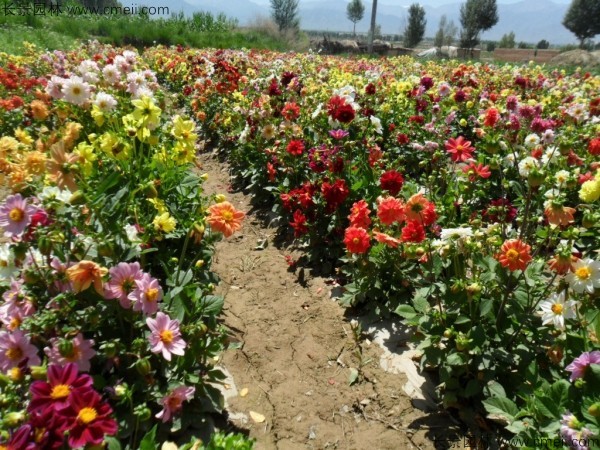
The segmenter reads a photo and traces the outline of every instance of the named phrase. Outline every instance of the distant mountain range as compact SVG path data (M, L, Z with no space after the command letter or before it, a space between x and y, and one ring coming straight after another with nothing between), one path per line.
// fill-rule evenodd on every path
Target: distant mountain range
M482 39L487 40L498 40L505 34L514 31L517 42L524 41L532 44L546 38L551 44L577 43L576 38L561 23L569 4L556 3L551 0L524 0L509 4L498 3L499 22L491 29L482 34ZM257 18L270 16L270 10L268 6L256 3L251 0L170 0L169 5L171 12L183 11L186 15L190 15L195 11L208 11L215 14L220 12L239 20L240 25L247 25ZM299 9L301 28L305 30L334 31L352 31L352 24L346 17L347 0L309 1L301 2ZM434 0L435 6L425 6L427 23L425 36L433 37L436 33L441 16L445 15L460 28L459 14L461 2L446 3L453 0ZM394 6L378 2L377 21L381 26L383 34L400 34L406 25L408 6ZM365 0L365 17L356 25L357 32L366 32L369 26L372 3ZM138 0L140 5L155 6L165 6L164 0Z

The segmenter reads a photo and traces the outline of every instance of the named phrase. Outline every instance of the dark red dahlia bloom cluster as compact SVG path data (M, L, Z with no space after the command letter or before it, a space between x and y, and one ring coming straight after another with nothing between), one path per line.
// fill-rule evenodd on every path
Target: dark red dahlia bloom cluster
M313 197L316 191L316 187L307 181L301 187L293 189L287 193L280 194L280 198L282 202L284 209L291 212L295 209L299 208L303 210L307 210L314 205Z
M78 364L70 363L64 366L52 365L48 367L47 381L34 381L30 387L31 400L28 407L29 420L14 433L6 444L0 444L8 448L29 450L40 449L57 449L63 447L66 435L69 448L79 448L89 445L101 445L106 435L115 435L118 429L116 421L111 417L112 409L93 388L91 376L78 373Z
M331 212L335 210L342 204L349 194L349 190L344 179L337 179L333 184L327 181L322 184L321 188L321 192L326 201L328 211Z
M487 220L494 223L500 222L501 223L509 223L513 221L517 216L517 210L507 198L501 198L496 200L492 200L488 208L484 210L483 217Z
M402 175L397 171L392 169L385 172L381 175L380 180L380 184L382 189L388 191L392 196L396 196L400 191L404 183L404 179Z
M345 98L338 96L334 96L329 100L327 108L328 113L333 119L338 121L342 123L350 123L355 117L355 113L354 109L351 105L347 104Z

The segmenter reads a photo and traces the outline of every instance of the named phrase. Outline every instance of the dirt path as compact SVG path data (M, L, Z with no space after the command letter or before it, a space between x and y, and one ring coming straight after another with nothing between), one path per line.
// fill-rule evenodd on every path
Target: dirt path
M330 298L330 288L322 278L307 278L300 285L297 275L288 271L284 250L276 249L272 241L276 230L266 228L254 214L249 214L242 232L218 244L214 269L222 279L217 291L225 297L224 323L232 330L233 347L224 353L221 364L233 375L235 386L230 386L232 397L228 401L228 408L236 425L249 430L250 436L257 440L256 449L300 449L422 449L443 448L433 444L432 439L448 426L448 421L415 410L402 388L406 380L403 376L385 373L379 366L380 349L365 338L358 344L342 308ZM230 178L226 167L208 154L203 154L199 160L210 177L205 185L208 193L226 193L229 201L237 208L247 212L251 210L249 198L240 193L227 193ZM356 383L349 385L351 369L363 365ZM256 250L257 244L266 239L269 245L263 250Z

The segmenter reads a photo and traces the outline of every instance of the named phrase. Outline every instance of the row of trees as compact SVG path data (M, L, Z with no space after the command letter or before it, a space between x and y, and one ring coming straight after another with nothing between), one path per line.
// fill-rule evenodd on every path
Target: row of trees
M460 21L462 28L460 34L460 47L469 49L474 48L480 41L481 33L493 27L498 21L498 14L496 0L467 0L460 6ZM563 20L563 25L577 36L580 41L580 46L584 47L586 41L600 33L600 0L573 0ZM297 30L299 26L298 10L299 0L271 0L272 16L280 31L285 31L290 29ZM415 47L423 39L427 22L424 8L416 2L410 6L408 12L408 20L404 35L404 44L408 47ZM458 30L454 23L443 16L434 40L435 46L451 45L456 37ZM365 11L365 6L362 0L351 0L347 7L347 17L353 24L354 35L356 28L356 23L363 19ZM372 39L375 29L375 19L377 4L377 0L373 0L373 6L370 35ZM501 42L506 39L505 45L514 44L514 33L511 40L510 34L503 36Z

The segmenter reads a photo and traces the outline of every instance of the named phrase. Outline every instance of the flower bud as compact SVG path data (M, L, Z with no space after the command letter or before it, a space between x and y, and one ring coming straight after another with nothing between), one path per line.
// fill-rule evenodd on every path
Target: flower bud
M135 408L134 413L139 419L141 422L146 421L150 419L152 414L150 409L146 406L145 405Z
M155 183L151 181L151 182L146 183L143 188L142 191L146 197L147 198L155 198L159 195L158 194L157 190L154 184Z
M12 428L16 427L22 423L25 419L26 416L25 416L24 412L10 412L5 415L4 416L3 422L8 428Z
M197 261L196 260L195 267L197 268L201 268L205 265L205 261L201 259Z
M223 194L217 194L215 197L215 202L217 203L221 203L227 200L226 196Z
M38 248L41 254L47 256L51 254L53 249L53 245L51 240L47 237L43 236L38 239Z
M600 418L600 402L597 402L593 404L588 408L588 413L594 417L598 418L599 416Z
M73 356L74 352L74 346L72 341L65 339L61 339L58 346L59 351L60 355L66 358Z
M146 358L143 358L138 360L135 364L136 371L141 375L144 376L148 375L151 372L152 368L150 361Z
M85 196L82 191L78 190L71 195L69 202L72 205L78 205L82 204L86 202Z
M45 366L32 366L30 367L31 373L31 375L34 380L46 380L47 376L47 367Z

